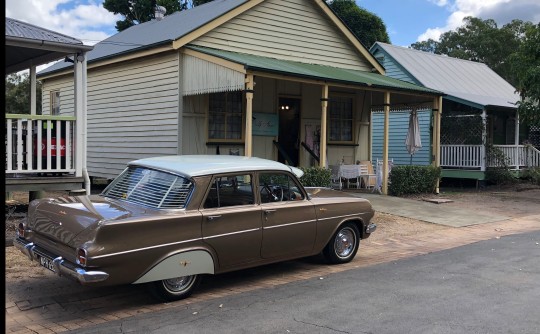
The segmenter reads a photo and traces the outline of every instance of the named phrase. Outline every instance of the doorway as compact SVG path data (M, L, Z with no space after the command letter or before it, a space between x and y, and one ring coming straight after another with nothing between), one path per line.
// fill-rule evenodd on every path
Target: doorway
M279 111L279 122L278 145L279 150L278 155L278 161L284 163L294 166L298 166L299 156L299 137L301 101L299 98L288 98L280 97L278 105Z

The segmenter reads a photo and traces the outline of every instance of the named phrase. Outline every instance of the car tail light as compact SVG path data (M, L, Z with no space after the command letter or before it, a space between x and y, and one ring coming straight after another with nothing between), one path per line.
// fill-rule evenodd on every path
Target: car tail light
M17 229L17 233L18 237L24 238L25 236L25 225L21 222L20 224L19 222Z
M77 263L81 265L82 266L86 266L87 262L87 254L86 250L82 248L78 248L77 251L77 260L76 258Z

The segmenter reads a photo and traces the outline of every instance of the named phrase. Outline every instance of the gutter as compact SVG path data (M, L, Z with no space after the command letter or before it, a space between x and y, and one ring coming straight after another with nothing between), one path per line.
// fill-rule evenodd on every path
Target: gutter
M57 42L42 40L37 40L17 37L7 36L6 37L5 45L14 46L27 47L31 45L47 48L47 50L64 52L66 51L70 52L75 51L81 51L83 52L92 50L95 47L82 44L73 44Z

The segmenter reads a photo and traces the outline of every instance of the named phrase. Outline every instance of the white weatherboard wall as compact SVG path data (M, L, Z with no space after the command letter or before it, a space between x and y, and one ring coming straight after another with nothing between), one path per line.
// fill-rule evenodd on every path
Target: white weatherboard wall
M129 161L152 156L178 154L179 76L179 66L178 53L172 52L167 54L139 59L88 71L88 95L87 112L88 126L87 165L90 176L111 179L120 173ZM43 89L44 98L51 90L62 86L65 80L50 79L45 81ZM61 113L65 107L70 108L62 102L73 100L73 90L61 91ZM49 110L48 99L43 101L44 110Z
M370 71L372 67L344 36L329 20L319 7L311 0L270 0L264 2L190 43L195 45L286 60L359 70Z

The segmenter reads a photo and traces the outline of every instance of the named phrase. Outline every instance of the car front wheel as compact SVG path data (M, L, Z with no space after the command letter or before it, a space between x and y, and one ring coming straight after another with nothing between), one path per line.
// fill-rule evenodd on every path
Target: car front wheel
M173 301L183 299L189 297L198 286L201 279L200 275L193 275L189 276L185 276L162 280L160 281L150 282L148 286L150 291L154 296L160 300L165 301Z
M350 262L354 257L358 251L360 240L360 234L356 225L352 223L346 223L340 226L327 245L324 250L323 253L328 261L333 264L337 264Z

